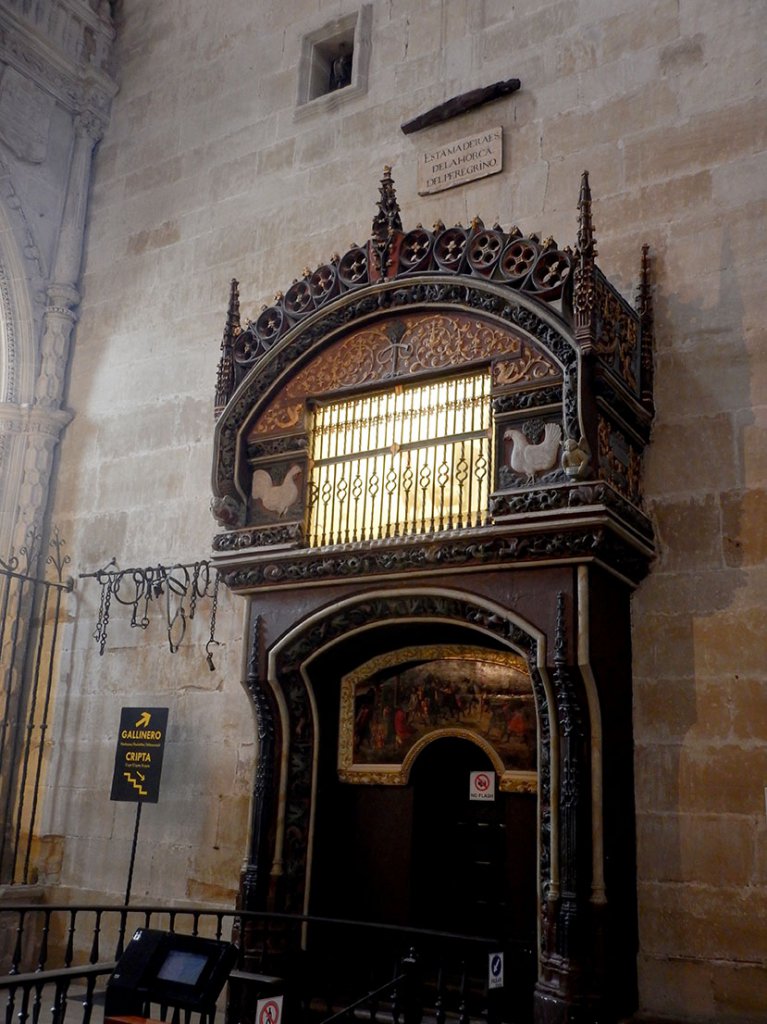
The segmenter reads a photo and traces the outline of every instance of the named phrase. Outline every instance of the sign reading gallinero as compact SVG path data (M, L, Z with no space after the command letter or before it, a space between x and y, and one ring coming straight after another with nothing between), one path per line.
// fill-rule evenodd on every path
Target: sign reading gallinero
M168 708L149 708L143 707L123 707L121 714L110 799L116 801L158 803L160 783L168 714Z

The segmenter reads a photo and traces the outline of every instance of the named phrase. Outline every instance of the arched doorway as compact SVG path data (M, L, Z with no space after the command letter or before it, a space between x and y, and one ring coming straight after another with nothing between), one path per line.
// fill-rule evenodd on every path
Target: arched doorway
M537 898L536 838L537 834L537 718L533 688L525 660L500 641L456 622L387 620L342 638L309 663L306 673L316 717L317 769L307 874L309 897L304 908L316 914L475 934L506 936L533 944ZM497 780L495 801L469 802L469 772L482 769ZM461 891L474 893L457 901L452 912L446 911L436 878L461 877ZM514 863L512 919L507 920L510 893L506 863ZM307 708L295 693L292 715L304 718ZM466 874L472 859L483 877ZM479 914L477 903L486 891L485 911ZM441 870L430 870L430 860Z
M328 601L321 616L309 618L286 637L269 656L272 684L285 697L285 734L292 737L279 784L286 796L283 837L277 829L274 865L279 866L278 906L317 917L381 923L391 929L360 932L359 941L328 956L327 942L312 924L308 931L308 954L315 970L319 956L325 980L340 968L365 978L372 964L392 964L392 941L402 944L407 928L491 937L513 962L515 1010L525 1014L532 1003L538 967L537 916L541 880L549 876L548 836L539 837L541 817L549 818L548 803L539 811L537 760L539 736L548 737L548 699L540 663L537 632L501 607L458 591L425 588L419 592L374 591L343 601ZM345 726L344 696L353 698L351 721L356 724L361 701L369 701L375 688L379 725L386 709L410 709L421 684L430 710L410 713L408 742L387 763L386 746L375 754L376 763L343 758L344 742L360 738ZM508 727L522 703L530 712L532 760L516 775L505 760L521 741ZM490 768L497 777L497 802L494 809L468 808L468 771ZM484 876L451 886L447 899L455 906L452 914L439 905L445 892L428 865L433 858L448 862L443 878L470 870L470 860ZM470 984L474 993L481 990L487 974L487 946L471 946ZM466 837L461 852L448 834L449 849L440 851L434 826L447 806L454 830ZM444 941L434 936L412 936L412 941L432 951ZM481 899L485 900L481 921L476 914Z
M505 950L513 985L515 1019L525 1020L532 1004L537 968L538 856L538 801L536 771L528 771L523 779L528 791L503 789L512 783L501 759L514 745L505 732L524 698L511 690L510 676L527 683L534 746L537 742L537 718L526 661L501 638L468 626L470 602L450 605L427 595L409 596L411 614L420 603L421 616L415 621L396 616L405 609L394 597L382 597L368 629L351 629L332 642L333 626L326 621L322 629L327 648L304 663L306 703L286 671L276 673L303 738L309 706L316 712L316 780L292 772L286 780L288 793L313 794L306 843L297 832L304 797L287 799L284 893L301 868L292 851L307 848L305 911L313 918L332 918L386 925L389 929L345 933L328 953L328 933L313 923L307 930L307 953L315 971L320 961L324 979L350 973L372 985L384 980L369 973L395 961L396 951L411 943L431 962L437 950L446 949L454 985L460 974L454 943L408 930L492 938L494 948ZM356 727L362 709L370 713L352 741L363 740L361 754L377 758L376 763L344 761L344 698L357 695L353 716ZM482 989L487 971L487 946L470 946L466 981L474 995ZM476 770L495 778L494 801L469 800L470 773ZM406 738L402 723L389 748L379 731L401 709L409 707ZM357 628L370 606L362 602L348 611ZM387 762L386 752L399 747L404 770ZM487 682L481 693L474 687L474 678ZM468 678L473 681L461 688L450 683ZM274 664L286 669L290 661L277 658Z

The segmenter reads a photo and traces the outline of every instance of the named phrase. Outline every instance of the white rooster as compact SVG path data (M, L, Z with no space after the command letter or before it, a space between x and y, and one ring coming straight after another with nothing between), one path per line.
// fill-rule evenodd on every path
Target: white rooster
M560 425L555 423L546 423L544 430L544 439L536 444L531 443L521 430L509 428L504 432L504 439L512 439L512 446L510 460L511 469L517 473L525 475L527 484L533 483L537 473L542 473L552 469L556 465L558 452L562 433Z
M252 497L260 501L264 509L277 513L280 517L284 516L289 508L296 503L299 497L299 489L295 479L301 472L301 465L295 464L289 468L281 484L275 485L268 471L258 469L254 471L252 481Z

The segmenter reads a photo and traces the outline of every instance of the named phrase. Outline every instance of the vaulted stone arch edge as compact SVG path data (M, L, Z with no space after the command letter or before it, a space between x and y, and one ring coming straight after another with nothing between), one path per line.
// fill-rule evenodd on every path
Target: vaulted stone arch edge
M314 657L346 638L390 620L458 622L499 641L528 660L539 716L539 880L541 961L562 961L557 970L568 975L575 956L573 935L586 911L592 888L590 821L592 814L590 728L593 698L584 693L584 680L575 663L576 645L568 638L577 628L576 594L561 590L557 599L555 638L543 632L512 610L477 594L442 588L374 591L325 604L290 629L264 651L257 619L252 631L247 683L259 722L260 751L255 786L250 861L243 880L242 903L252 909L268 907L303 914L307 909L317 765L315 740L316 703L307 671ZM579 852L563 869L563 858L580 843ZM554 664L551 668L551 650L555 647Z
M298 324L253 366L232 397L218 421L214 432L213 493L218 498L228 496L241 503L246 497L238 479L243 440L248 425L274 396L291 373L308 362L349 330L402 309L412 312L462 311L480 316L491 323L517 331L535 347L542 349L561 367L564 379L563 398L563 425L567 436L577 438L585 434L578 387L580 354L569 327L547 304L494 283L456 275L425 274L406 279L386 280L343 295Z
M17 197L11 185L8 169L0 159L0 281L0 402L4 405L18 405L33 401L37 363L37 352L35 318L32 297L44 287L41 264Z
M35 402L35 390L39 364L38 330L41 311L32 299L43 291L42 267L10 180L4 180L7 170L0 160L0 558L30 543L33 532L39 527L48 494L48 466L63 429L72 417L66 410L39 407Z

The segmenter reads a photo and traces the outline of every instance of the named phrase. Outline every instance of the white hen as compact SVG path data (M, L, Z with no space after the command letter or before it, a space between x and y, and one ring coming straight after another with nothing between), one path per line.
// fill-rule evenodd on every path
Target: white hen
M511 470L526 475L528 484L534 482L535 475L552 469L556 464L562 431L560 425L555 423L546 423L544 430L544 439L536 444L531 443L525 436L522 431L510 428L505 431L504 438L512 440L512 447L510 459Z
M275 486L270 475L267 471L259 469L254 471L252 482L252 496L261 502L263 508L280 516L284 516L289 508L297 502L299 495L299 489L295 479L301 472L301 467L296 464L289 468L281 484Z

